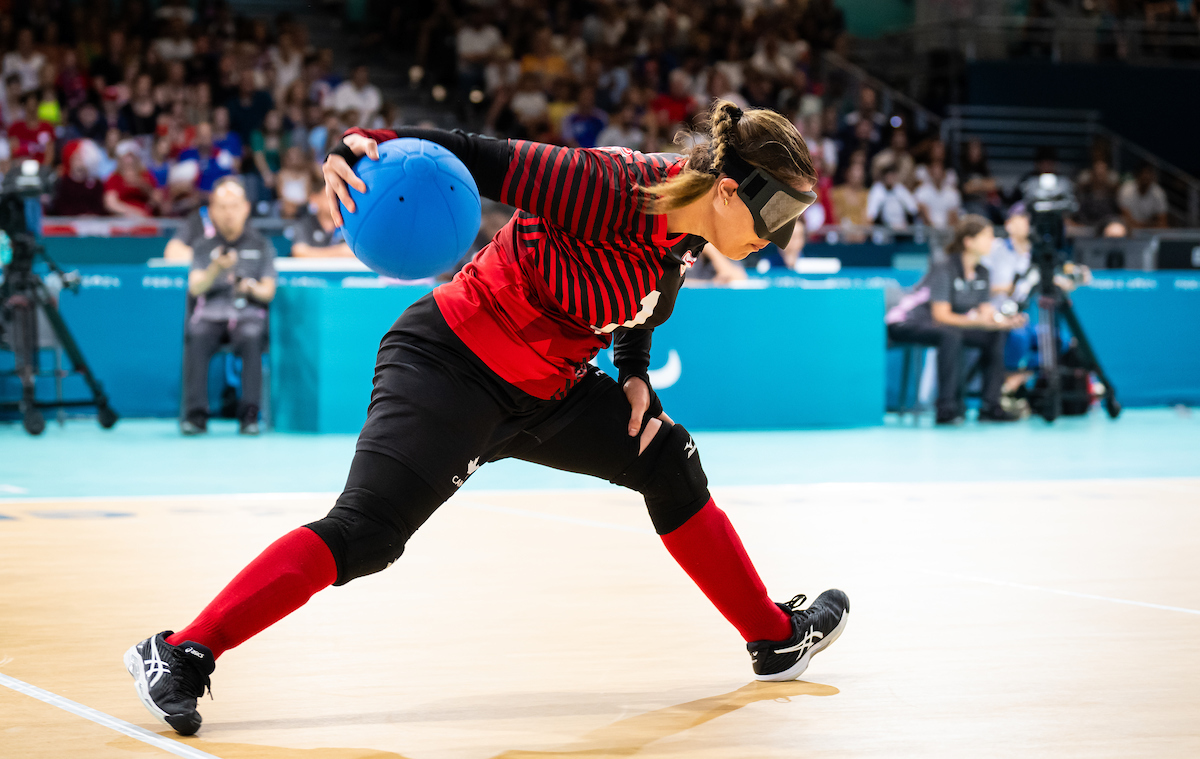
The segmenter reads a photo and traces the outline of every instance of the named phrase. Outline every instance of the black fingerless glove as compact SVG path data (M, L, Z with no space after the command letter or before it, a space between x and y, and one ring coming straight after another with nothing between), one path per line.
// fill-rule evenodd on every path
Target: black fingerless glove
M339 140L338 144L330 150L326 158L327 161L329 156L338 155L344 158L351 167L354 167L361 157L353 152L353 151L343 140Z

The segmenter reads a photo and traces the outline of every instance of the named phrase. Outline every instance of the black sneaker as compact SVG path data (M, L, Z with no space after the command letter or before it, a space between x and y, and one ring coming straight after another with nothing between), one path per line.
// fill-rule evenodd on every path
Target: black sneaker
M174 632L164 631L133 646L124 655L125 667L134 678L137 695L151 714L171 727L180 735L191 735L197 732L203 719L196 709L196 701L208 688L211 696L210 677L216 665L210 648L188 640L179 646L172 646L165 641Z
M828 647L843 631L848 620L849 604L847 595L840 590L832 589L824 592L805 610L799 608L807 598L800 594L785 604L777 604L791 616L793 632L790 638L780 641L754 641L747 644L757 680L778 682L795 680L805 671L812 656Z
M206 423L186 419L180 422L180 428L183 435L188 436L193 436L203 434L207 432Z
M938 425L952 425L961 423L964 419L963 415L958 411L947 411L939 410L936 412L935 423Z
M1005 410L999 406L994 406L981 409L978 416L978 421L983 422L1014 422L1020 419L1019 415Z

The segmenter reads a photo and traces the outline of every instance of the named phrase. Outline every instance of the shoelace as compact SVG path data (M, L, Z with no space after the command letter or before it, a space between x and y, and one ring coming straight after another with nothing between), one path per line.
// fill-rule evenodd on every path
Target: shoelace
M213 697L211 687L211 678L201 672L184 656L176 654L174 658L176 659L172 671L177 674L182 688L187 695L199 698L205 696L206 689L211 700Z
M806 602L807 598L805 594L798 594L785 604L793 613L800 610L800 607Z

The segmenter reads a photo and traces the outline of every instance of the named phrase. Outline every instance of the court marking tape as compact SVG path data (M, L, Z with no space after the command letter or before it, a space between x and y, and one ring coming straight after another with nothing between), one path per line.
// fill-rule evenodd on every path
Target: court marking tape
M123 734L186 759L220 759L213 755L124 721L107 714L70 700L7 675L0 674L0 684L18 692L49 704Z
M574 517L509 507L486 504L466 500L456 502L456 505L479 510L512 515L523 516L587 527L595 527L612 530L647 535L657 535L654 531L650 529L578 518Z
M922 569L924 573L950 578L1007 587L1044 592L1074 597L1142 607L1200 615L1200 610L1111 597L1099 595L1032 585L934 570Z

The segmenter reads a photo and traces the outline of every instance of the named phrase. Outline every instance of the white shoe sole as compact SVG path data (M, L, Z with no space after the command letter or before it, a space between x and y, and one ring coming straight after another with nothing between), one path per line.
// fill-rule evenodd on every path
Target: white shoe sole
M795 680L806 671L812 657L829 646L840 636L848 621L848 610L845 610L836 626L831 633L807 651L794 665L783 671L776 673L764 675L756 675L755 680L769 682L783 682Z
M156 706L149 694L149 685L146 678L143 660L135 644L124 654L124 662L129 674L135 679L135 690L140 700L150 713L162 723L171 726L166 722L167 713ZM154 645L153 638L149 644Z

